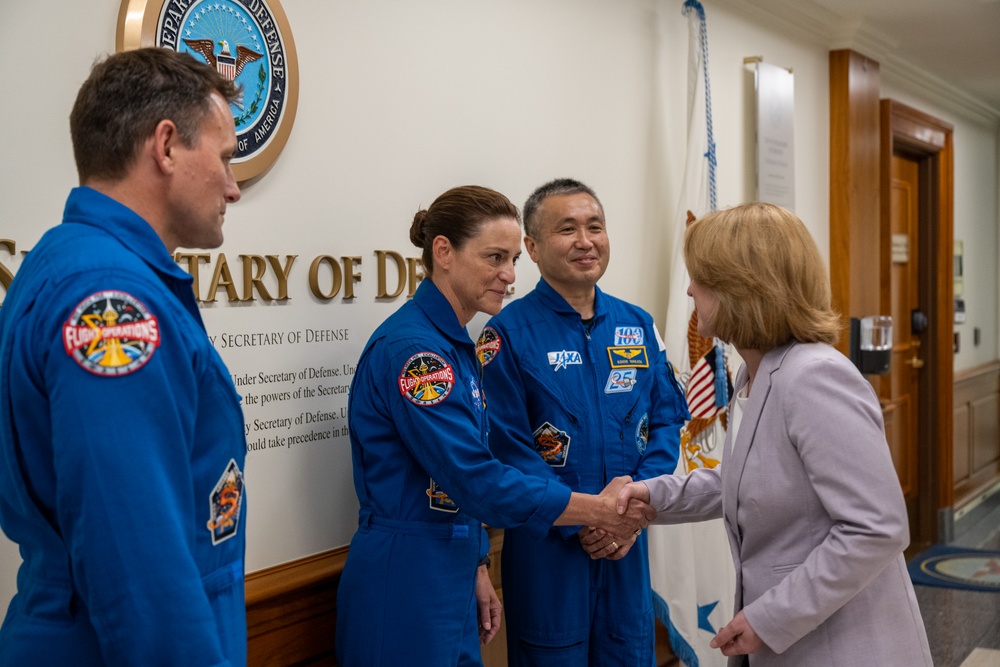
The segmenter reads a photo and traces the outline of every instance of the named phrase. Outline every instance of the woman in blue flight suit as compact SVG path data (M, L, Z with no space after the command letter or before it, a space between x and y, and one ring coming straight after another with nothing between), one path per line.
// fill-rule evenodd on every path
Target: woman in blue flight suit
M522 527L541 538L554 525L606 525L611 532L626 535L647 522L642 507L630 511L631 522L624 526L615 512L613 498L574 494L560 482L527 477L493 459L486 444L488 429L474 344L464 327L478 311L496 315L514 275L513 265L520 252L520 224L517 210L503 194L475 185L448 190L413 218L410 240L422 250L426 276L413 298L376 329L359 360L348 403L355 489L359 499L359 527L352 540L338 592L337 658L344 667L481 665L479 641L488 642L498 629L500 606L483 563L490 547L481 522L498 527Z

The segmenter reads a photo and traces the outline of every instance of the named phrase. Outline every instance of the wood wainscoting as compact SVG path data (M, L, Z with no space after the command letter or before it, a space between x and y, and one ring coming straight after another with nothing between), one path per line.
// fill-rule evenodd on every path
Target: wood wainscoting
M348 547L345 546L252 573L246 576L246 595L248 638L248 667L297 667L332 666L337 664L334 652L335 642L337 586L347 557ZM505 625L501 624L499 633L483 650L482 656L485 667L505 667L507 663ZM502 598L499 563L503 537L503 531L490 529L492 567L490 573L498 594ZM674 667L679 664L670 647L666 630L657 622L657 666Z
M954 384L954 412L953 477L955 508L959 508L983 490L1000 480L1000 359L984 365L955 373Z

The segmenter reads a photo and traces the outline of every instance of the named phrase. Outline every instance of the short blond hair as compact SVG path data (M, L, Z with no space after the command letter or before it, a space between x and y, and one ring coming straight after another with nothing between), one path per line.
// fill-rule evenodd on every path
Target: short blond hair
M687 270L692 280L713 292L717 302L711 325L716 336L740 348L768 351L793 339L805 343L820 342L834 344L839 336L841 325L839 316L831 307L831 293L827 271L814 240L801 220L792 212L772 204L753 202L709 214L691 224L685 234L684 253Z

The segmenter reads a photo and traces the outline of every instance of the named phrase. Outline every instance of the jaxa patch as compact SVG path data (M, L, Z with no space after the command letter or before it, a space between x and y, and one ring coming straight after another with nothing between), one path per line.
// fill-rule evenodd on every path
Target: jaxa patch
M582 355L577 351L572 351L563 350L559 351L551 351L547 353L548 363L554 367L554 373L562 368L566 368L570 365L582 365Z
M156 317L136 298L125 292L110 290L93 293L77 305L63 326L62 335L65 351L84 369L96 375L113 377L129 374L144 366L151 358L160 343L159 323Z
M430 498L429 505L431 509L441 511L455 513L459 511L458 507L441 489L434 479L430 478L430 487L425 491Z
M633 369L613 369L610 373L605 389L605 394L631 392L634 386L637 382L637 370Z
M476 355L481 366L486 366L492 361L499 352L501 347L501 338L494 328L487 326L483 330L477 342L476 349Z
M210 495L209 499L210 519L207 523L207 527L211 534L213 545L217 545L237 534L240 517L240 511L243 499L244 480L243 475L235 461L232 458Z
M535 449L545 462L554 467L562 467L566 465L571 436L546 422L533 433Z
M648 444L649 430L649 422L648 413L644 413L637 426L636 433L636 445L640 455L644 454Z
M644 332L642 328L637 326L620 326L615 329L614 346L639 346L644 345Z
M607 348L609 356L610 364L612 369L627 368L648 368L648 359L645 346L615 346Z
M405 362L398 381L400 391L403 396L416 405L423 406L434 405L444 400L450 394L455 382L455 375L451 365L440 356L431 352L421 352L412 356Z

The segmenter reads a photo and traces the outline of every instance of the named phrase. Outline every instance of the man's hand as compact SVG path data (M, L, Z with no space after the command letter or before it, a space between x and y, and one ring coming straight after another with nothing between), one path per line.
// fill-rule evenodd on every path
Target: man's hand
M617 507L618 495L622 488L632 480L629 476L616 477L598 496L579 492L572 492L569 503L556 520L553 525L577 525L590 526L604 530L621 546L628 542L652 521L656 516L656 511L646 503L636 499L626 503L620 512Z
M502 605L497 596L489 575L487 567L483 565L478 567L475 593L477 601L480 639L482 644L488 644L500 629Z
M729 656L755 653L765 646L764 642L758 637L746 619L742 609L727 625L720 630L710 643L711 648L720 648L724 655Z
M605 488L598 497L603 507L614 512L618 517L604 520L606 523L598 522L596 527L605 529L621 546L633 538L656 517L656 511L646 502L636 498L628 501L623 509L618 508L618 499L620 492L632 481L630 476L621 476L613 479Z
M628 553L638 536L636 533L628 540L616 539L605 531L601 529L590 527L584 527L578 533L578 537L583 548L593 559L606 558L610 560L618 560L624 557Z

